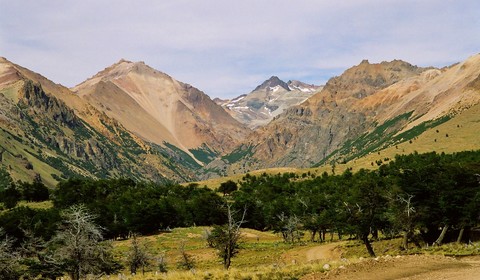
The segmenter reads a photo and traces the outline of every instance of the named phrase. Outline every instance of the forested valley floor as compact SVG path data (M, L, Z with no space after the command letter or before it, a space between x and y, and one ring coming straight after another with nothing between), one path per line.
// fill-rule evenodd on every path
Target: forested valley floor
M334 243L342 252L337 259L366 258L375 261L375 257L419 254L478 255L480 251L477 241L480 205L480 151L451 154L417 153L384 160L376 170L345 171L341 174L325 173L320 176L308 173L299 174L289 173L272 175L264 174L256 176L247 174L239 182L225 181L216 191L196 184L185 186L134 181L128 178L101 180L74 178L61 182L52 190L45 187L39 177L33 183L13 182L4 168L1 172L0 188L2 203L0 218L1 237L0 274L5 279L31 279L41 277L48 279L65 275L73 279L82 279L88 276L124 273L164 275L178 271L187 271L194 274L204 270L253 271L251 278L260 279L277 272L291 280L301 277L325 277L330 269L341 267L341 263L325 268L313 252L309 262L307 252L322 243ZM278 272L257 270L266 265Z

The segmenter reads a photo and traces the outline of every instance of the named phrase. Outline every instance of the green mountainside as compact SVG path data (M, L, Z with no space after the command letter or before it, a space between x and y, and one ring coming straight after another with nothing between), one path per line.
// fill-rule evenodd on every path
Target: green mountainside
M79 117L74 110L70 108L63 102L45 92L39 84L27 80L18 82L10 87L5 87L0 90L0 113L2 117L0 133L1 164L5 166L16 180L30 181L37 176L41 176L42 180L51 186L55 185L58 181L73 177L102 178L127 177L139 180L150 180L158 182L174 181L187 181L195 178L193 170L200 168L188 155L178 153L178 149L170 145L161 146L147 143L142 141L126 130L118 123L110 119L105 115L101 115L99 121L107 131L102 133Z

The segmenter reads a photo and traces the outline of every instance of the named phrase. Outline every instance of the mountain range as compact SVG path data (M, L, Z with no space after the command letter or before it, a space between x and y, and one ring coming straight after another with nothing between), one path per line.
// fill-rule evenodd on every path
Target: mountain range
M400 60L372 64L365 60L358 65L346 70L342 75L330 79L321 91L317 93L301 104L291 107L274 119L267 125L256 130L248 136L246 140L231 153L207 165L209 172L223 175L248 172L254 170L275 167L313 167L325 164L345 163L406 141L410 141L427 130L443 123L478 105L480 101L480 55L475 55L463 62L442 69L417 67ZM466 141L480 142L477 137ZM433 141L431 150L436 149Z
M194 86L179 81L141 62L131 62L123 59L70 89L49 80L41 75L13 63L0 57L0 162L16 180L30 180L38 176L51 187L63 179L75 176L102 178L127 176L139 180L169 181L187 181L247 172L269 167L309 167L350 162L415 139L423 133L477 109L480 102L480 55L475 55L462 62L441 69L418 67L400 60L372 64L366 60L331 79L323 86L310 85L297 81L284 82L274 75L249 93L230 100L212 99ZM478 137L473 139L456 139L479 143Z

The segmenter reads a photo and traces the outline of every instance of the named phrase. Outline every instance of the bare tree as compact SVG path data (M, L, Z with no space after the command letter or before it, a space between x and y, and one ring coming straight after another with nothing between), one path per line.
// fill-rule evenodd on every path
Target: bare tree
M165 252L160 253L156 258L157 268L158 268L160 272L165 273L168 271L167 264L167 258Z
M14 251L12 247L14 242L14 239L5 234L3 229L0 227L0 279L6 279L4 280L14 279L18 279L20 275L20 269L19 258L18 254Z
M404 228L404 234L403 238L402 247L406 250L408 250L408 241L409 239L413 234L412 216L415 211L415 207L411 206L411 201L414 196L407 193L405 197L399 195L398 194L397 199L400 203L404 203L405 205L406 220L403 226Z
M179 268L187 270L194 270L195 266L195 263L191 255L186 252L185 245L185 241L182 240L179 247L180 254L180 258L178 263L177 266Z
M63 219L63 223L57 233L52 239L50 245L54 250L53 257L69 275L72 280L84 279L89 275L98 275L110 270L113 260L110 253L111 247L110 243L101 242L103 239L101 228L94 223L95 215L89 213L85 207L81 205L76 205L71 207L62 213Z
M146 243L141 243L138 239L136 234L133 234L133 238L131 244L130 250L128 254L128 258L127 262L129 265L131 274L135 274L138 268L142 267L142 275L145 271L145 267L149 266L150 264L151 257L148 252Z
M295 243L296 240L300 240L302 236L302 232L300 230L301 225L300 223L300 219L295 215L291 216L287 216L283 211L281 214L277 215L277 218L280 220L279 227L276 231L277 232L281 232L284 242L289 243Z
M238 247L241 235L241 226L244 222L244 219L246 214L246 210L245 208L242 216L240 220L235 220L234 216L236 213L231 208L231 204L227 204L227 210L228 224L221 226L215 226L209 235L207 241L213 248L217 249L219 255L222 259L225 269L229 268L231 264L231 260L238 252Z

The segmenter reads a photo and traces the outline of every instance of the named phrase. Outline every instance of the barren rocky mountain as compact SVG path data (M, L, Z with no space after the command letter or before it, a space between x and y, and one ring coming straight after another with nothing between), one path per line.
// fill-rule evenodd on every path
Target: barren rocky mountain
M330 79L322 90L300 105L291 107L268 124L252 133L245 143L237 148L228 156L214 162L210 166L210 170L224 170L228 165L227 174L246 172L261 168L286 166L307 167L319 165L326 162L344 162L390 145L411 139L424 131L453 117L460 112L480 102L478 81L480 72L480 55L476 55L459 64L442 69L420 68L399 60L372 64L365 60L358 65L346 70L341 76Z
M319 86L309 85L299 81L290 81L286 83L274 75L248 94L241 95L231 100L224 100L216 99L215 101L220 105L237 120L242 123L253 129L267 124L275 117L291 106L300 104L322 88Z
M76 93L99 110L118 121L129 130L145 140L160 145L167 143L177 147L200 163L209 161L208 158L227 151L239 143L245 137L249 130L235 120L201 91L189 85L178 81L169 76L150 67L141 62L132 62L121 59L119 62L109 67L72 89Z

